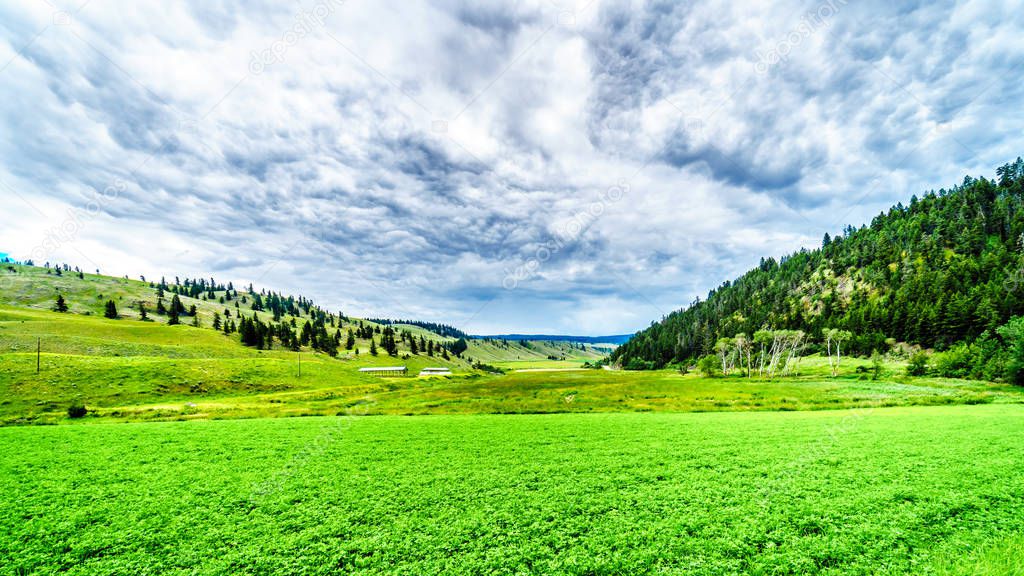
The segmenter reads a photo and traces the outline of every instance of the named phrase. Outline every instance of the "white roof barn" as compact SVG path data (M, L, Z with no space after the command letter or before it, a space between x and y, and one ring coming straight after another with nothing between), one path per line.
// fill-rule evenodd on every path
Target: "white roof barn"
M407 372L407 366L402 366L384 367L376 366L374 367L368 367L360 368L358 372L363 373L377 375L405 375Z
M451 369L447 367L426 367L421 370L418 376L446 376L452 374Z

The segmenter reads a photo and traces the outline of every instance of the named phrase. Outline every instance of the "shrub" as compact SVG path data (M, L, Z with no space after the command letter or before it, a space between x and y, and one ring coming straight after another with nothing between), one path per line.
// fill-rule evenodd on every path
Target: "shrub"
M944 352L935 355L934 362L934 370L936 374L943 377L956 378L965 378L970 376L974 359L971 352L966 344L961 343L953 346Z
M907 368L907 374L911 376L923 376L927 374L928 368L928 354L922 351L918 351L911 355Z
M697 370L703 375L709 377L715 377L721 373L721 363L717 356L712 355L708 355L699 359L697 363Z
M881 378L884 366L882 355L875 351L871 355L871 380L878 380Z
M997 329L997 333L1004 339L1008 352L1008 356L1006 364L1006 375L1008 380L1015 384L1024 384L1024 317L1015 317L1005 325Z
M479 362L476 362L473 366L473 368L479 370L493 374L505 374L505 370L501 368Z
M67 412L69 418L81 418L87 415L88 411L86 407L83 403L79 401L75 401L68 407Z

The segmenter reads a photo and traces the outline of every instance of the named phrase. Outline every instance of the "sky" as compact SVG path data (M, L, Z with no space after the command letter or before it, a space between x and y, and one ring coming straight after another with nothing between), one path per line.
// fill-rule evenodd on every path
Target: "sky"
M634 332L757 265L760 258L818 246L823 235L864 223L899 200L961 182L965 175L992 176L996 167L1024 153L1023 11L1015 2L770 2L642 2L551 0L512 3L327 0L294 2L41 0L0 0L0 249L19 259L60 262L117 275L212 277L309 297L347 315L438 320L480 334L513 332L599 335Z

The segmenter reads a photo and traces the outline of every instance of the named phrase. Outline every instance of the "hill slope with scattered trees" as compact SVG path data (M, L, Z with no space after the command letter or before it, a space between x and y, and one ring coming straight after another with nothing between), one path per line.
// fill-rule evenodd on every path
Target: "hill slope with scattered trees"
M966 177L960 185L910 198L909 205L898 204L858 229L849 226L838 236L825 235L820 249L797 251L781 260L763 259L758 267L710 292L707 298L671 314L636 335L614 352L612 360L627 368L657 368L676 363L688 363L715 353L721 339L742 335L747 342L759 331L786 330L803 332L811 346L825 348L827 329L848 331L847 351L857 354L889 351L897 341L945 352L941 360L955 366L949 375L1020 380L1014 357L1019 326L1010 321L1024 310L1024 160L999 167L995 179Z

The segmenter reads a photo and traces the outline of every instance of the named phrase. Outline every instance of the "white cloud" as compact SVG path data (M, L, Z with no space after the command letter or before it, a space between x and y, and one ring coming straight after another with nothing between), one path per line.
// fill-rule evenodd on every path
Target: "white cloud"
M1021 153L1022 129L1017 63L1022 61L1021 14L1011 3L832 3L828 16L807 26L809 11L824 14L827 0L813 4L715 2L699 4L545 0L503 7L464 2L359 2L131 4L94 0L83 7L34 3L0 6L0 124L0 198L13 217L0 230L0 249L24 257L46 243L46 234L103 189L123 184L67 241L48 244L47 257L119 274L210 276L300 293L352 314L411 316L454 323L476 332L623 332L641 327L757 263L759 257L790 252L924 189L959 183L964 173L985 174ZM601 210L510 289L503 288L509 272L538 259L538 249L562 237L597 202ZM759 68L761 56L785 47L785 59ZM614 185L626 190L617 201L601 200Z

